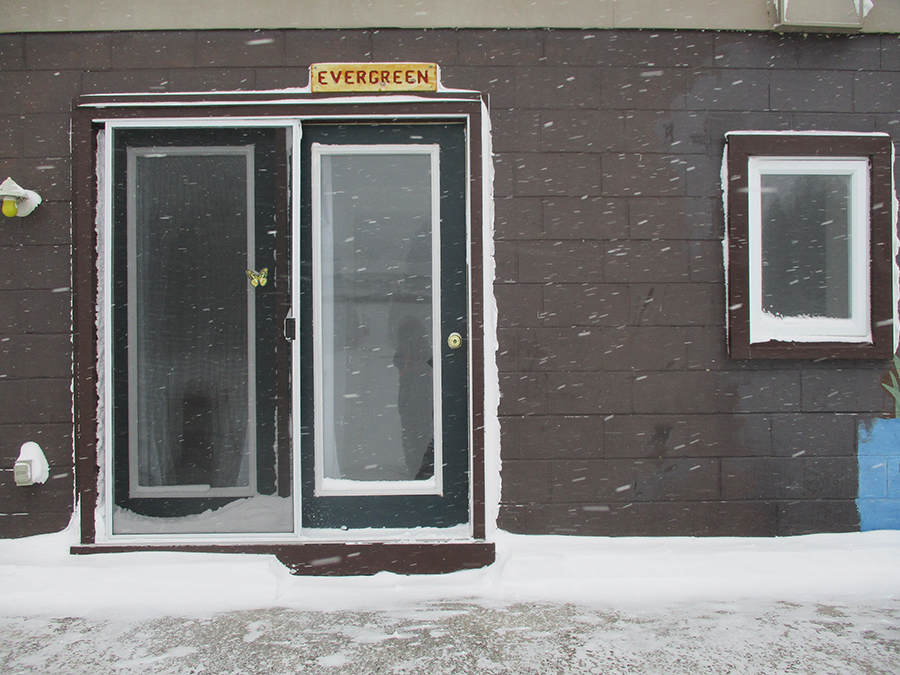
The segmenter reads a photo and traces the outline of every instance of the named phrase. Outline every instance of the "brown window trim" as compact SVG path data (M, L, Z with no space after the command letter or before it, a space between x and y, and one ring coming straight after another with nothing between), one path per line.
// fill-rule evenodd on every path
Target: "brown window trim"
M75 101L73 113L73 305L76 492L80 503L81 546L72 546L73 555L144 550L273 554L296 574L373 574L382 570L408 574L441 573L484 566L494 562L494 543L486 541L485 505L484 331L483 245L482 134L483 114L480 93L443 92L417 95L414 100L397 102L386 95L384 102L374 102L369 95L364 102L352 103L353 96L343 96L341 103L331 102L331 96L277 92L262 94L230 93L203 94L117 95L84 96ZM287 117L333 121L376 116L381 119L447 118L467 121L469 132L470 264L471 396L471 508L472 540L457 542L350 542L346 543L294 542L267 544L167 545L98 543L94 517L98 502L99 465L97 452L98 398L96 303L98 284L97 270L96 195L97 119L250 118Z
M736 359L889 359L893 351L894 292L893 285L892 143L888 134L776 134L732 132L726 135L727 215L728 296L727 307L729 356ZM871 343L770 341L762 343L750 343L748 211L748 159L753 156L778 157L867 157L870 163L870 301Z

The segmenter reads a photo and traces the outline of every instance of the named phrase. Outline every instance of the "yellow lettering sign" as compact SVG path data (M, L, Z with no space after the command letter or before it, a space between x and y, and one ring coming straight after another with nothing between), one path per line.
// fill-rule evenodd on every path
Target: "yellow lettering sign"
M312 92L376 92L399 91L437 91L437 65L432 63L323 63L310 65L310 79Z

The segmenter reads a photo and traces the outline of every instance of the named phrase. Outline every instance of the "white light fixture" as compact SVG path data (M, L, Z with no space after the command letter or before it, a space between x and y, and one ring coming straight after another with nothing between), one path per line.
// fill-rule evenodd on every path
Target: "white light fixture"
M0 184L0 199L2 199L2 214L7 217L17 216L22 217L29 215L42 201L41 197L35 192L23 188L10 178L8 178Z

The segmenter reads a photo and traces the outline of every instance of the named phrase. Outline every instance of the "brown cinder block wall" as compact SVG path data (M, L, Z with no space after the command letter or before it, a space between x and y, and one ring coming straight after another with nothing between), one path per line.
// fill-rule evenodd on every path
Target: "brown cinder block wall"
M880 383L886 364L873 362L733 361L726 354L720 170L725 132L741 129L871 131L898 132L898 41L895 37L793 36L708 32L602 32L552 31L519 35L534 46L517 62L492 68L506 95L492 95L496 165L497 246L503 472L500 527L518 532L551 532L590 535L774 535L858 529L856 421L881 413L888 404Z
M856 424L890 407L880 384L886 364L878 362L731 361L726 355L720 166L725 132L744 128L900 132L900 40L895 36L815 36L683 31L469 30L331 30L327 31L209 31L0 35L0 172L41 193L45 201L31 217L0 221L0 536L19 536L64 528L73 507L71 360L71 156L69 122L73 97L89 93L244 90L305 86L312 61L437 61L446 86L483 91L490 98L495 172L495 234L499 323L503 486L499 525L514 532L598 535L769 535L857 529ZM52 466L48 484L16 489L11 468L22 441L40 442Z

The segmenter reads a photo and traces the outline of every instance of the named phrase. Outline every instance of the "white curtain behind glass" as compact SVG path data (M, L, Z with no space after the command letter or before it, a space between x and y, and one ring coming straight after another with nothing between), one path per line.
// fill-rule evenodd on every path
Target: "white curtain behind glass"
M248 256L248 154L241 151L203 155L192 149L192 155L170 151L136 157L135 171L130 178L134 197L130 270L129 358L132 440L137 443L139 486L205 486L224 488L250 485L249 459L253 443L249 349L251 301L245 271L252 256Z

